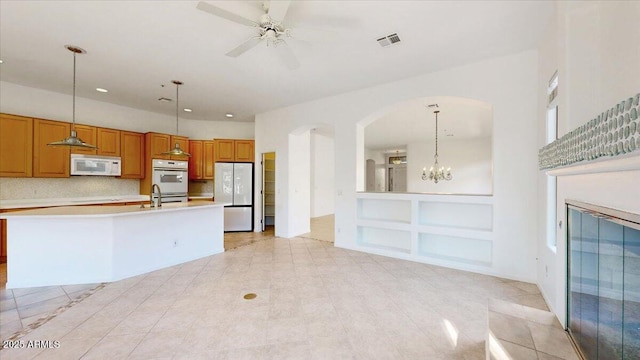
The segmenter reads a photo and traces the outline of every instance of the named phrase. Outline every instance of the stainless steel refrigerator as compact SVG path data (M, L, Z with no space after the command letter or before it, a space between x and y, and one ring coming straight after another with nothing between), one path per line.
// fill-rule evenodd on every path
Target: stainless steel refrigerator
M253 168L253 163L215 163L215 191L214 196L216 202L228 203L230 205L225 205L224 214L224 231L253 231L253 199L254 195L253 186L254 175Z

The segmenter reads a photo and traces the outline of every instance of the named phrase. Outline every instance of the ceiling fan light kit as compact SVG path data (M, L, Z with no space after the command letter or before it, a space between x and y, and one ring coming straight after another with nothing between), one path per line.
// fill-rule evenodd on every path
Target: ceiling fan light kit
M265 40L267 47L274 47L285 65L290 69L296 69L300 67L300 64L291 48L285 40L285 38L292 38L290 29L284 26L282 22L285 17L291 1L282 0L265 3L265 9L266 13L262 14L259 20L255 21L203 1L198 2L197 9L241 25L257 28L258 32L256 36L252 37L235 48L226 53L226 56L233 57L238 57Z

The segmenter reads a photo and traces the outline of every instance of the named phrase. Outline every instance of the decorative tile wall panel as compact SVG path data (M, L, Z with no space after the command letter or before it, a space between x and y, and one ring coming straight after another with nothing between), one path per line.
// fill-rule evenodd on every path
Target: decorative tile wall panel
M562 167L585 161L589 161L604 157L614 157L638 151L640 150L640 122L639 118L640 112L640 93L634 96L624 100L590 120L585 124L571 131L555 141L545 146L539 150L539 166L540 170Z

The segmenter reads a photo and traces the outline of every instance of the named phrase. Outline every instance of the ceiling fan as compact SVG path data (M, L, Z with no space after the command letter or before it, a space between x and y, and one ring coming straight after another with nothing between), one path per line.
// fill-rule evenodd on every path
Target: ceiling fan
M300 63L284 38L292 38L290 29L284 26L282 22L285 17L291 1L289 0L281 0L265 2L263 6L265 13L256 21L247 18L203 1L198 2L197 9L236 23L247 26L256 28L258 32L256 36L251 38L225 54L231 57L237 57L264 41L266 41L267 46L273 46L279 54L285 65L290 69L299 69Z

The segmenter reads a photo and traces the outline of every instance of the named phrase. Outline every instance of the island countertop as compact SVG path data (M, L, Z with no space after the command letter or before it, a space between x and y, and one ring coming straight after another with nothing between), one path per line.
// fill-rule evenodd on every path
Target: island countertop
M164 212L183 211L189 209L201 207L223 207L228 203L205 201L190 201L188 202L166 203L159 207L152 208L146 203L143 208L139 205L111 206L107 205L85 206L62 206L21 211L5 213L0 213L0 219L4 219L32 217L79 217L89 217L120 216L142 214L153 212Z
M149 195L112 195L110 196L74 197L70 198L52 198L30 199L4 199L0 200L0 210L22 209L35 208L62 206L91 205L111 204L116 205L126 203L142 202L149 201Z
M67 206L2 213L0 217L7 220L7 289L14 288L111 282L224 252L224 203L216 203L209 201L192 201L177 203L165 203L159 208L151 208L147 205L143 208L139 205Z

